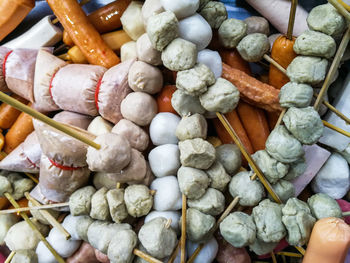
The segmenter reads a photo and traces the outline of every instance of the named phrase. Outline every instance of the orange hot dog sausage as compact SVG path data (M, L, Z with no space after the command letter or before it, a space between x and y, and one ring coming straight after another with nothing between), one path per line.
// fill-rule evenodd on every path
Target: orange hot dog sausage
M78 46L90 64L100 65L109 68L119 63L120 61L119 57L109 48L100 35L88 19L76 0L47 0L50 7L72 39L74 43Z
M2 0L0 3L0 41L4 39L8 34L12 32L35 6L35 0Z
M9 129L13 124L21 113L20 111L5 103L2 103L0 107L0 128L3 129ZM23 103L28 103L26 100L19 96L14 94L14 95L10 96L17 100Z
M312 231L311 235L304 258L302 262L305 263L344 263L348 250L350 246L350 227L342 219L336 218L330 217L332 218L324 218L316 222Z
M268 123L264 111L248 104L241 100L238 105L237 110L239 117L246 131L253 148L255 152L256 151L265 149L265 143L270 133Z
M89 20L99 33L103 33L111 31L121 27L121 23L120 18L132 0L118 0L110 3L96 10L88 15ZM63 42L70 46L75 45L66 31L64 31L63 36Z
M223 62L232 67L233 68L240 70L248 74L249 75L251 75L251 70L248 62L243 59L240 55L236 49L232 49L234 50L220 50L219 52Z
M8 154L16 148L19 144L23 142L30 133L34 131L34 129L32 121L32 117L22 112L17 119L13 125L9 130L5 136L5 143L4 152Z

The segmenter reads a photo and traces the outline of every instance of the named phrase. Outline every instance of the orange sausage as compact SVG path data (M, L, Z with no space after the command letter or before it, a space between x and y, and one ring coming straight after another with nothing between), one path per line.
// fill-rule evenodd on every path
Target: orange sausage
M223 62L232 67L233 68L240 70L248 74L249 75L251 75L251 70L248 62L243 59L240 55L236 49L232 49L234 50L220 50L219 52Z
M27 15L35 6L35 0L1 0L0 3L0 41L2 40L18 26Z
M160 93L157 96L158 113L159 112L170 112L176 114L178 114L177 113L172 106L171 101L172 96L173 94L176 90L176 86L174 85L166 85L168 86L164 86Z
M0 197L0 210L5 209L10 205L10 204L7 198L5 197Z
M239 117L247 133L249 139L252 145L254 151L262 150L265 149L265 143L270 133L268 123L264 111L248 104L242 101L240 101L238 105L237 110Z
M110 3L96 10L87 16L91 23L96 29L99 33L103 33L111 31L116 29L122 26L120 19L123 13L131 2L131 0L118 0ZM74 44L72 40L65 30L63 33L63 42L69 46L73 46Z
M270 85L263 83L260 81L240 70L231 67L223 62L223 70L222 77L227 80L234 84L240 92L241 98L247 102L253 105L268 111L282 111L281 107L279 103L279 97L278 99L279 90Z
M16 148L19 144L23 142L26 138L34 129L32 121L32 117L22 112L17 119L13 125L9 130L5 136L5 143L4 152L8 154Z
M116 54L109 48L100 35L88 19L76 0L47 0L50 7L72 39L74 43L78 46L90 64L100 65L109 68L119 63L121 61Z
M311 236L304 258L302 262L305 263L344 263L348 251L350 247L350 227L342 219L336 218L330 217L332 218L323 218L316 222L312 231Z
M2 103L0 107L0 128L3 129L9 129L13 124L21 113L20 111L5 103ZM23 103L28 103L26 100L19 96L14 94L14 95L10 96L17 100Z
M272 47L271 52L271 57L284 68L286 69L288 66L297 55L293 50L293 46L295 42L295 36L291 41L285 36L279 36L275 41ZM280 71L274 66L270 63L269 78L269 84L280 90L282 86L289 82L289 78L285 74Z

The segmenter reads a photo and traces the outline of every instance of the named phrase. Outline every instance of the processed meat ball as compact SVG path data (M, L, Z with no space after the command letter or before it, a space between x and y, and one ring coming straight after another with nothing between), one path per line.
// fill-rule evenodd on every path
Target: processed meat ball
M269 36L269 22L264 17L256 16L252 16L245 19L244 20L244 21L247 25L247 34L259 33L264 34L267 36Z
M292 107L302 108L310 105L313 95L313 88L309 85L300 83L300 84L292 82L289 82L283 86L280 91L279 96L279 100L281 107L287 108Z
M272 252L277 245L278 245L278 242L265 242L260 239L257 237L255 241L252 245L249 246L250 250L254 252L254 253L258 255L263 255Z
M213 215L211 216L216 216L220 214L224 211L225 207L225 198L223 194L219 191L213 188L208 188L203 196L202 196L198 199L194 200L190 199L187 202L188 206L192 208L194 208L206 214Z
M212 86L208 87L207 91L199 96L200 102L203 107L208 111L213 112L217 112L226 113L232 111L237 105L239 100L240 94L237 88L230 82L222 78L218 78Z
M25 192L29 192L33 189L35 184L34 183L31 179L27 178L22 178L18 180L15 180L12 184L13 190L12 197L16 200L18 200L25 196L24 195Z
M322 218L333 217L341 218L342 216L342 212L340 207L338 203L332 198L326 194L322 193L317 193L309 198L307 201L313 216L318 220Z
M94 142L102 146L100 149L96 149L90 146L88 147L87 154L87 161L90 170L94 171L115 173L120 171L124 168L130 163L131 155L131 148L129 142L122 136L116 134L110 133L98 135Z
M142 61L137 61L132 64L129 70L128 77L128 82L129 86L133 91L138 92L136 91L144 92L150 94L154 94L158 92L162 89L163 85L163 76L160 70L156 67Z
M209 49L205 49L198 52L197 61L197 63L201 63L206 65L206 66L210 68L210 69L214 74L215 78L219 78L222 74L222 60L220 54L216 51L214 51Z
M90 242L88 240L88 229L89 227L94 221L91 217L87 216L78 216L78 218L76 222L76 231L79 237L86 242Z
M148 158L151 170L156 177L162 177L170 175L175 175L181 164L180 161L180 154L178 146L175 144L165 144L156 147L150 151Z
M159 211L179 210L182 206L182 196L180 190L178 181L175 176L164 176L166 177L157 178L153 181L150 187L151 189L156 191L154 195L154 202L153 206L154 210Z
M87 131L97 136L102 134L109 133L111 132L113 125L109 122L104 119L100 116L98 116L94 118L89 125Z
M288 180L284 180L280 179L277 183L271 185L272 188L276 194L280 199L280 200L284 203L290 198L295 196L295 188L292 182L286 181ZM269 194L268 196L270 200L273 200L272 196Z
M163 50L161 56L164 66L169 69L173 71L179 71L188 69L192 68L195 64L197 60L197 50L196 45L186 40L180 38L176 38Z
M184 92L189 95L194 96L198 96L202 94L207 91L207 87L213 85L215 82L215 76L213 72L204 64L196 64L195 67L188 70L180 71L177 73L176 82L176 87Z
M122 14L120 18L121 23L123 27L123 29L132 39L136 41L145 31L143 22L142 17L141 9L143 4L143 2L137 1L131 1L127 8Z
M143 151L147 149L149 142L149 137L147 133L140 127L132 122L126 119L122 119L112 128L111 132L117 134L124 136L129 142L131 147L139 151Z
M216 155L217 161L221 163L224 167L226 171L229 175L233 175L234 174L238 171L241 166L242 159L240 150L239 149L237 145L233 144L223 144L217 147L216 148Z
M295 162L289 164L289 170L286 176L282 178L285 180L291 181L292 180L295 178L299 177L301 175L305 172L307 165L306 167L305 157L301 158Z
M38 257L34 250L19 250L21 251L16 251L16 252L11 261L9 262L14 263L37 263L38 261Z
M174 13L169 11L166 11L161 13L150 16L147 22L146 31L151 42L153 47L157 50L160 51L164 50L165 47L177 37L179 33L178 26L178 21Z
M210 1L201 9L200 13L206 20L213 29L218 29L221 25L227 18L227 11L225 6L223 3L214 1Z
M99 188L105 187L108 189L114 189L116 186L118 182L118 176L114 173L110 173L98 172L93 175L93 185L94 185L96 189L101 189Z
M131 153L131 160L128 166L123 169L117 176L119 178L119 182L121 183L130 182L134 183L139 184L145 179L147 172L147 163L142 153L132 148Z
M219 40L224 47L229 48L235 48L241 40L247 33L247 24L242 21L237 19L232 18L224 21L222 23L218 30Z
M0 196L4 196L4 193L10 193L10 195L13 191L13 189L11 183L8 178L4 176L0 176Z
M101 220L106 220L110 221L111 220L111 216L109 211L108 202L106 196L108 189L104 187L103 187L93 194L92 198L91 199L91 206L90 217L94 219Z
M169 0L160 0L165 10L174 12L174 13L178 19L181 19L192 15L198 10L199 6L199 0L179 0L175 1Z
M180 189L182 193L186 195L187 198L192 199L198 199L202 197L205 193L210 183L210 180L207 174L203 171L202 170L189 167L185 167L183 166L178 170L177 175Z
M180 118L175 114L167 112L159 112L153 119L150 125L149 131L151 140L154 145L173 144L177 144L178 140L175 134L176 133L176 129L180 121Z
M216 221L214 217L210 215L205 214L196 209L192 208L188 208L186 212L186 230L187 238L192 241L197 242L202 242L207 240L211 238L213 233L215 229L215 223Z
M150 221L155 218L162 217L167 219L168 221L169 219L171 220L171 224L169 225L177 232L175 233L179 233L179 221L181 216L181 212L177 211L151 211L145 218L144 223L146 223Z
M208 169L206 171L209 177L211 182L210 185L213 188L223 191L225 190L227 185L230 181L231 180L231 176L227 174L223 166L220 162L216 161L215 161L212 166Z
M179 140L182 141L189 139L199 138L206 139L207 135L207 124L206 120L203 116L199 114L195 114L187 117L183 117L179 123L176 129L176 135Z
M208 142L200 138L194 138L196 139L187 140L179 142L180 156L180 161L183 166L191 167L199 169L207 169L214 163L215 159L215 148Z
M51 244L53 248L61 257L66 258L67 258L73 255L75 251L79 248L81 244L81 240L66 239L65 235L59 231L56 227L55 227L51 229L51 230L48 237L47 236L47 241Z
M264 34L258 33L254 33L246 36L241 40L237 46L237 50L244 60L248 61L249 62L257 62L261 60L265 54L269 51L270 47L270 43L266 35Z
M146 0L143 5L142 8L142 14L143 22L146 28L147 23L149 18L150 17L157 14L161 13L165 11L160 1L161 0Z
M300 35L296 40L293 46L294 52L300 55L311 56L330 58L335 54L336 50L336 43L334 39L330 36L323 33L310 30L307 30Z
M151 209L153 205L153 197L150 192L150 190L147 186L143 185L138 185L134 184L136 185L131 185L126 188L125 191L124 198L128 213L132 216L135 217L140 217L148 214Z
M129 120L135 123L140 126L145 126L149 124L157 113L157 104L154 98L150 95L146 93L142 92L132 92L125 97L121 104L121 112L124 118Z
M120 51L121 62L124 62L128 60L137 59L137 53L136 42L134 41L129 41L121 46Z
M152 65L157 66L162 64L161 57L161 52L153 48L152 44L147 34L148 33L144 33L137 41L136 44L137 55L138 59L142 61Z
M203 114L206 112L206 111L201 104L198 97L191 96L187 94L180 90L176 90L173 94L171 99L171 103L176 112L182 117L194 114L194 113Z
M93 195L95 194L96 190L94 187L90 186L86 186L77 190L70 196L69 201L69 205L70 213L74 216L85 215L89 215L91 210L91 200Z
M106 196L109 208L109 210L112 220L117 223L121 223L128 215L124 200L124 189L112 189L107 192Z
M127 263L132 262L133 257L134 259L133 251L136 246L138 242L137 236L134 231L130 230L123 230L119 232L118 231L118 235L115 235L111 240L110 245L109 243L107 254L110 261L116 263Z
M0 245L4 245L4 239L9 229L20 220L19 219L15 214L3 214L5 215L0 215Z

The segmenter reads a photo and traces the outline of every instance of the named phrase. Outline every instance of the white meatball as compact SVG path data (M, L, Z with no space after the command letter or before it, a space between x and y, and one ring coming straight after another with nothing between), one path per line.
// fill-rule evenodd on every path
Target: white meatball
M48 241L60 256L64 258L67 258L74 254L75 251L80 247L81 241L73 240L72 239L66 240L65 236L58 230L58 229L54 228L50 231L48 238L47 239Z
M205 49L198 52L197 61L197 63L201 63L204 64L209 67L214 74L215 76L215 78L217 78L221 77L222 73L222 60L220 55L217 51L213 51L208 49Z
M169 220L170 218L171 220L171 225L170 225L178 234L180 229L179 226L179 222L181 215L182 214L178 211L152 211L146 216L144 222L146 223L150 221L155 218L159 217L163 217Z
M98 116L93 119L93 121L89 124L88 129L88 131L93 134L97 136L103 134L111 132L113 125L109 122L104 119L100 116Z
M50 251L42 241L40 241L36 249L36 253L38 257L38 263L57 263L56 259Z
M210 26L206 20L200 15L196 13L197 14L195 14L180 21L179 22L179 33L180 37L193 43L197 46L197 50L201 50L208 46L212 38L212 30Z
M215 258L218 251L218 244L215 238L213 237L207 242L206 242L202 249L197 256L193 263L212 263ZM195 243L189 240L186 242L188 254L191 256L199 245L199 243Z
M171 11L175 14L178 19L184 18L192 15L196 12L199 7L199 0L176 0L178 1L170 0L161 0L161 3L165 10L170 11Z
M154 198L153 208L158 211L177 210L182 207L182 197L177 179L175 176L167 176L155 179L152 183L150 187L151 189L156 191Z
M68 231L71 236L71 240L81 240L81 239L76 229L76 227L77 223L80 218L79 216L73 216L69 214L69 215L65 217L64 221L62 223L63 228L64 228Z
M148 158L151 169L153 173L156 177L162 177L170 175L176 175L177 171L180 166L180 154L178 146L174 144L164 144L153 149L149 154Z
M181 119L176 115L172 113L162 112L163 113L158 113L153 119L150 125L149 131L150 133L150 137L154 145L171 144L177 144L178 140L175 134L177 126Z

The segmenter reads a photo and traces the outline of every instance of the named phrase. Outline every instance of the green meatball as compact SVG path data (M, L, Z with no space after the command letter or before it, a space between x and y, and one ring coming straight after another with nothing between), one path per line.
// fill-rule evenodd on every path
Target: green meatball
M204 195L200 198L196 200L188 200L187 203L189 207L194 208L204 213L209 214L215 216L220 214L224 211L225 207L225 198L223 194L219 191L213 188L208 188Z
M207 240L210 239L213 233L215 226L215 219L213 216L205 214L196 209L192 208L188 208L186 214L186 230L187 238L192 241L195 242L202 242Z
M256 62L260 61L263 57L270 49L270 43L267 36L264 34L258 33L254 33L246 36L240 41L237 47L237 50L243 59L249 62Z
M218 30L219 40L224 47L229 48L235 48L241 40L247 33L247 24L242 21L237 19L232 18L224 21L222 23Z
M306 84L302 84L291 82L289 82L283 86L280 91L279 96L279 100L281 107L287 108L294 107L301 108L309 106L311 102L313 95L313 89L310 85Z
M310 197L307 201L308 204L314 217L318 220L323 218L332 217L336 217L340 218L342 217L342 213L341 209L338 204L334 199L327 195L322 193L318 193Z
M70 196L69 201L69 205L70 211L73 216L85 215L89 215L91 210L91 200L93 195L95 194L96 190L94 187L90 186L86 186L77 190Z

